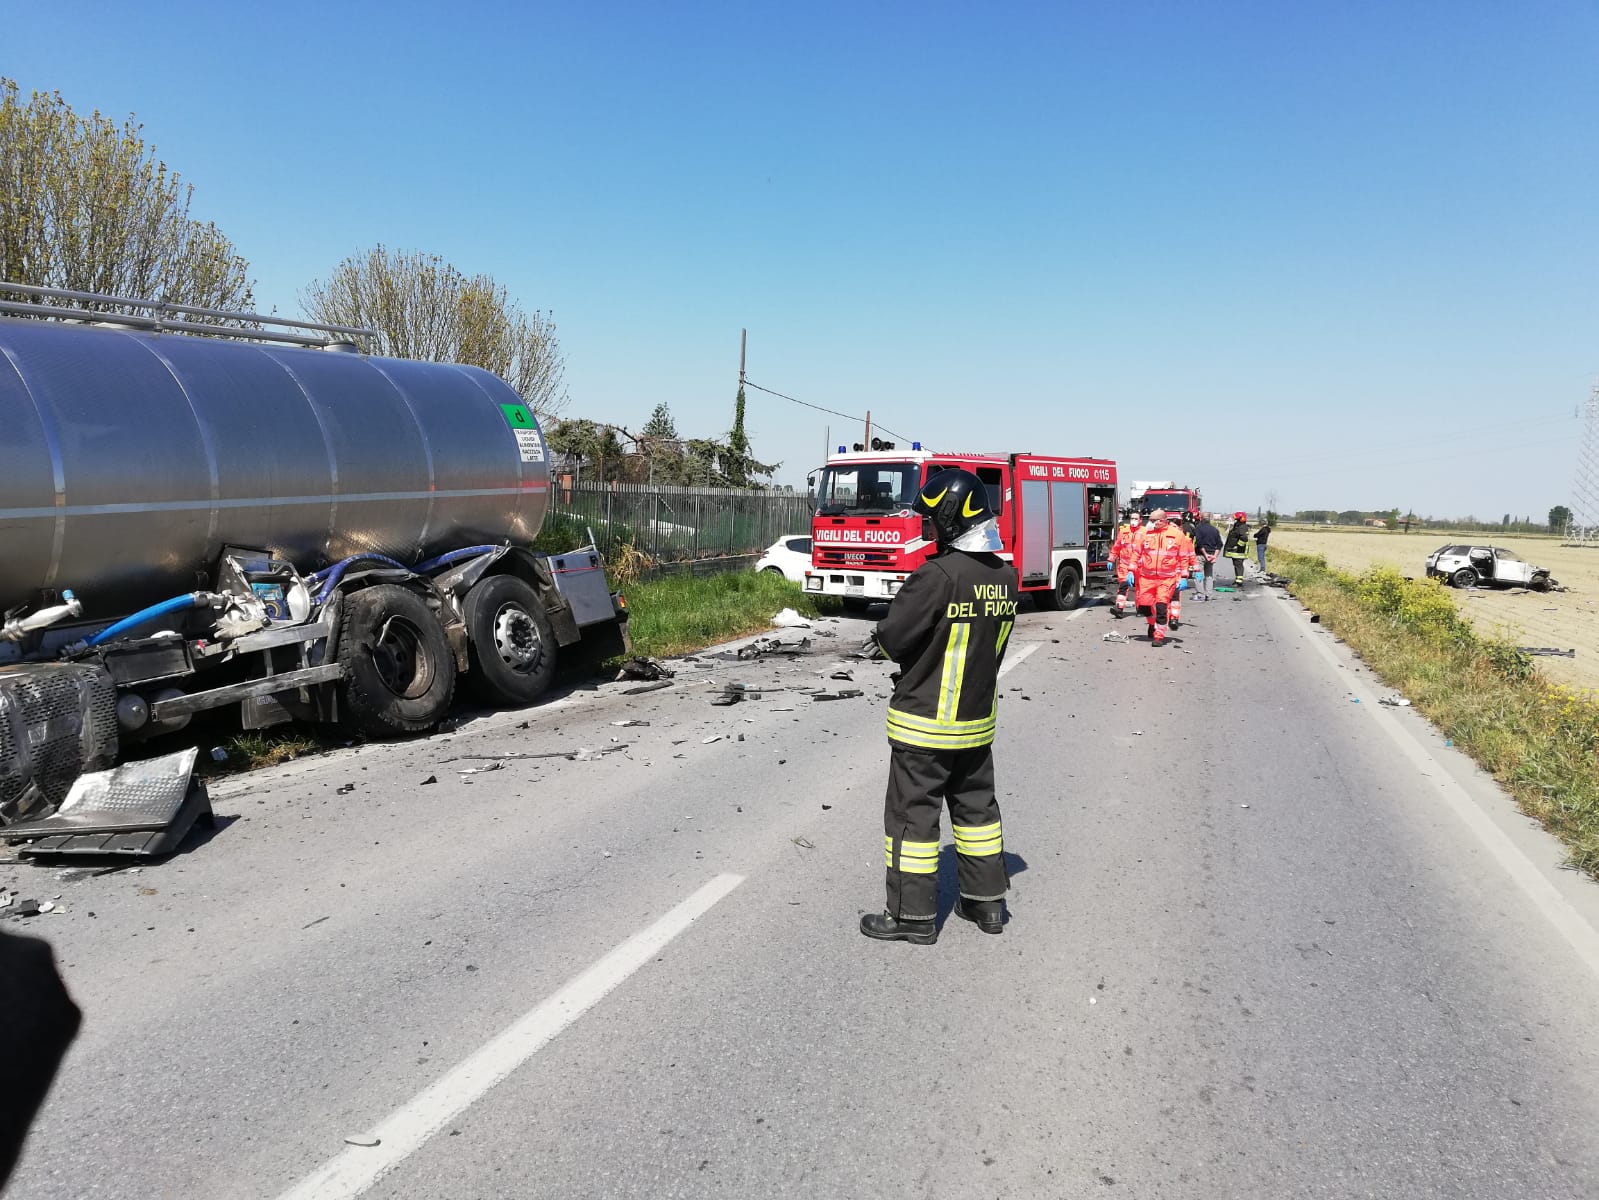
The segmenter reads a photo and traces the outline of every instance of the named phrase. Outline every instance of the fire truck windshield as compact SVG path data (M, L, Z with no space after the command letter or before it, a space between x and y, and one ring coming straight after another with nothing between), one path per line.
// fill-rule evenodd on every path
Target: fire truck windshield
M1139 502L1143 512L1150 512L1158 508L1171 512L1184 512L1190 508L1190 496L1187 492L1161 491L1147 491Z
M857 463L829 466L822 472L816 498L819 513L823 515L843 515L853 513L885 514L910 508L920 482L919 464L901 463Z

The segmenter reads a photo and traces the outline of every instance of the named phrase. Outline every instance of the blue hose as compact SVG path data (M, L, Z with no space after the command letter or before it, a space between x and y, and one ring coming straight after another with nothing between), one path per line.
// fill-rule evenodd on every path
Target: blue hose
M199 592L194 592L167 600L139 611L119 621L87 639L86 645L94 647L121 636L131 630L158 618L196 607L207 594Z
M350 556L327 569L326 577L318 597L319 602L325 601L337 585L345 572L354 563L371 561L380 563L406 571L412 570L403 564L389 557L373 553Z
M454 550L418 564L414 569L418 574L425 574L463 559L495 551L501 547L489 545L481 545Z

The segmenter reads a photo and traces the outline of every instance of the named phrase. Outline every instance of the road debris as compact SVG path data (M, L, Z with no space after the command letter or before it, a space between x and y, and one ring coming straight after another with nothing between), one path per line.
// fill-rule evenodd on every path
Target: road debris
M816 848L814 843L802 836L797 836L790 839L794 844L802 849L813 850Z
M639 686L623 690L621 694L625 696L639 695L671 687L673 683L667 679L655 682L647 683Z
M229 757L228 752L223 748L219 746L211 749L209 753L212 761L219 764L227 762Z
M381 1139L367 1135L346 1136L343 1140L347 1145L364 1148L372 1148L381 1145Z
M620 743L597 749L582 747L570 750L541 752L489 752L456 756L440 760L445 763L462 762L497 762L501 765L507 761L538 760L562 758L571 761L584 761L631 748L632 743ZM499 766L485 766L485 770L499 769Z
M504 761L491 761L479 766L460 768L458 773L464 776L503 770L505 766Z
M863 691L856 689L842 689L836 692L816 692L811 694L811 700L816 701L829 701L858 698L864 695Z
M723 740L723 735L713 735L702 739L702 745L709 745Z
M1397 707L1412 707L1412 702L1408 699L1403 697L1395 693L1379 699L1379 704L1386 706Z
M716 657L732 661L754 661L770 656L796 657L810 654L814 648L809 637L805 637L796 642L786 642L774 637L759 637L746 645L733 651L720 653Z
M784 608L772 618L771 624L781 628L804 628L808 629L813 627L811 621L801 616L793 608Z
M1107 632L1102 635L1102 642L1123 643L1128 642L1128 637L1122 634L1115 632Z
M853 676L851 671L847 670L841 670L833 672L829 679L841 681L853 682Z
M624 720L612 721L611 724L616 727L624 728L643 727L648 727L652 724L649 720L628 719Z
M344 795L352 793L357 789L355 783L347 783L336 789L336 795Z
M419 786L425 786L437 784L437 779L436 775L431 775L419 783Z
M1520 646L1516 649L1521 653L1533 656L1547 656L1575 658L1576 654L1576 648L1562 650L1554 647L1542 647Z
M616 680L632 680L648 682L673 678L675 673L654 660L640 657L634 657L622 661Z

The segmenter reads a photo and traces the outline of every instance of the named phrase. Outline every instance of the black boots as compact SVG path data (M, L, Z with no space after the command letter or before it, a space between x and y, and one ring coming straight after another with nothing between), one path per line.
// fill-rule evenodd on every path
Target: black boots
M982 932L988 934L999 934L1003 932L1004 922L1004 906L1002 901L975 901L961 897L957 900L956 913L962 918L975 923Z
M867 914L860 919L860 930L866 936L881 940L902 940L917 945L931 945L937 943L938 933L936 922L932 920L901 920L885 912Z

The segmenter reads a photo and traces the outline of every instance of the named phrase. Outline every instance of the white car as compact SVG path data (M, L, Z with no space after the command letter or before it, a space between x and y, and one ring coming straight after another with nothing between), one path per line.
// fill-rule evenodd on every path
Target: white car
M789 535L781 538L767 549L755 566L755 570L776 573L797 584L803 585L806 572L812 567L812 538L807 535Z
M1441 547L1426 559L1427 577L1437 577L1456 587L1486 586L1497 587L1524 587L1536 591L1547 591L1557 582L1551 579L1548 569L1534 566L1505 549L1486 545L1459 544Z

